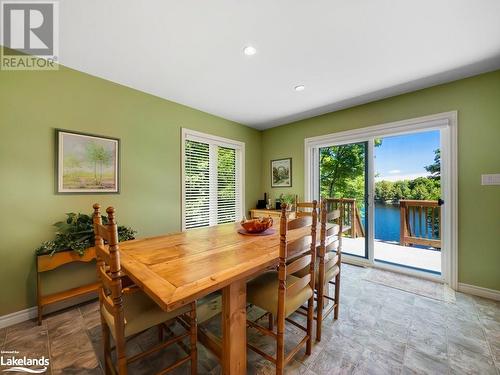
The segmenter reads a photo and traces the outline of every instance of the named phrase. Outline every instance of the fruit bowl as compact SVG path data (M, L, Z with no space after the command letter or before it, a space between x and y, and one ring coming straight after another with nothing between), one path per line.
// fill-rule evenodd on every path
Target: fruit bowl
M272 227L273 223L273 219L270 217L266 217L264 218L260 218L248 220L244 220L240 223L243 228L244 229L249 233L260 233Z

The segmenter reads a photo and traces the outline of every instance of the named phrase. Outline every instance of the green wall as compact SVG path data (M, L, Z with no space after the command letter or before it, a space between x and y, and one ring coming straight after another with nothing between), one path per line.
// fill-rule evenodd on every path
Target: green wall
M500 186L480 186L480 175L486 173L500 173L500 71L493 72L351 108L296 122L264 131L262 141L262 190L270 192L273 199L283 192L292 192L304 196L304 139L310 137L454 110L458 110L458 178L459 210L459 282L500 290L500 245L499 241L500 225ZM270 159L293 157L293 187L285 189L272 189L270 185Z
M459 161L459 282L500 290L498 229L500 225L500 190L498 186L480 186L480 173L500 173L500 154L497 143L500 138L500 71L490 73L297 122L261 132L181 105L66 68L62 67L59 71L36 71L0 72L0 210L2 217L0 228L0 286L0 316L32 306L35 302L35 281L34 248L53 236L52 223L61 219L66 211L89 212L93 202L117 206L119 222L138 229L138 236L148 236L180 230L180 128L185 127L246 142L246 207L251 208L264 191L270 192L272 199L286 190L303 195L304 183L303 166L304 138L458 109ZM54 195L54 127L122 138L121 195ZM73 265L52 274L47 280L48 290L76 285L95 276L92 265ZM293 187L289 189L270 189L270 159L293 157Z
M35 305L35 279L34 250L41 242L52 238L54 231L51 224L63 218L65 213L70 211L90 213L93 202L99 202L105 207L111 205L116 206L118 221L138 230L138 236L149 236L180 230L181 189L180 150L180 128L184 127L246 142L246 181L258 181L246 184L246 206L253 207L260 194L260 163L261 133L256 130L150 95L69 69L61 67L59 71L0 71L0 211L2 215L0 230L0 316ZM117 195L54 195L54 128L61 128L121 138L121 193ZM95 269L90 265L73 265L48 277L46 281L49 290L77 284L94 277Z

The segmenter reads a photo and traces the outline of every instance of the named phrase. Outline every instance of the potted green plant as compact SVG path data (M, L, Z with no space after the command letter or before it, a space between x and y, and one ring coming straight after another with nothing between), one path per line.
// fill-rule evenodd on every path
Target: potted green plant
M295 202L295 195L290 193L288 194L281 194L280 197L280 201L282 205L285 204L287 205L287 210L290 211L291 211L293 206Z
M79 256L83 256L86 250L94 246L94 238L92 216L79 213L77 214L73 213L66 213L67 217L65 221L60 221L54 224L57 229L56 234L54 239L49 241L43 242L36 250L36 254L39 256L47 255L52 256L56 253L70 251L76 252ZM128 227L122 226L118 226L118 234L120 242L133 239L136 231ZM103 224L107 224L107 216L102 216Z

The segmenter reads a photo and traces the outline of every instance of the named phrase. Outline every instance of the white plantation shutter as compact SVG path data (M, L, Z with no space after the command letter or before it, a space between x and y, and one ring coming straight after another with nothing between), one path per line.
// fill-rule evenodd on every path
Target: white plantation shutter
M209 225L210 190L209 145L203 143L186 140L185 149L185 162L184 166L185 174L185 224L186 228L200 227Z
M218 147L217 152L218 159L217 160L217 224L232 222L242 218L236 214L238 214L238 201L240 200L238 183L236 175L236 150L234 149L222 147Z
M241 143L196 132L183 129L183 210L183 229L211 226L219 224L234 222L241 219L243 203L242 199L242 160L244 153L244 147Z

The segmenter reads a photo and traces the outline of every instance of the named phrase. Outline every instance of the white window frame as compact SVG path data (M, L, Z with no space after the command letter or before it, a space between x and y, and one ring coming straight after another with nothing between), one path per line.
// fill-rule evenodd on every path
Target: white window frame
M374 208L372 203L374 195L374 181L374 167L373 162L368 163L368 204L369 222L368 259L361 259L353 256L343 255L343 260L360 265L383 268L424 278L442 281L448 284L452 289L457 290L458 286L458 194L457 137L458 115L457 111L452 111L400 121L382 124L314 137L305 139L304 161L305 195L306 200L317 199L315 192L319 192L319 165L318 152L319 148L335 145L368 141L368 159L373 161L373 140L380 137L415 133L430 130L440 130L441 136L441 153L442 173L441 177L443 196L445 203L443 207L443 216L444 220L443 231L442 268L441 276L432 276L422 271L415 271L396 266L386 265L374 262L373 236L374 220Z
M245 202L245 143L243 142L230 139L189 129L185 128L181 128L181 212L181 225L182 231L186 231L185 220L185 150L185 141L190 140L199 142L212 144L223 147L235 149L236 151L236 172L237 170L236 186L240 191L240 200L239 208L237 205L236 221L239 221L244 214ZM208 226L214 226L217 220L212 217L210 219L211 224ZM216 157L211 152L210 159ZM209 163L212 167L216 164L213 163ZM216 175L211 173L212 177Z

